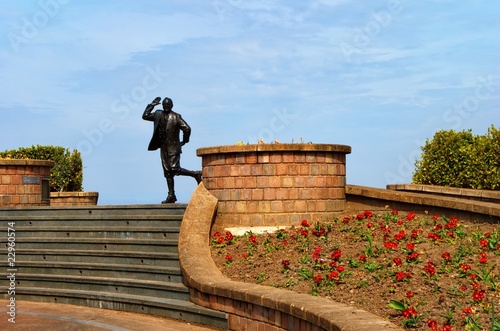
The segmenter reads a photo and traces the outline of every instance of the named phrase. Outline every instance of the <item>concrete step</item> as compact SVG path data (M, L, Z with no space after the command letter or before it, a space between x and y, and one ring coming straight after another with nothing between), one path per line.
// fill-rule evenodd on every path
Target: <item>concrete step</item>
M189 289L180 283L160 281L130 279L122 278L92 277L60 275L46 275L34 274L16 273L16 295L18 288L32 287L52 289L78 290L133 295L151 297L166 298L189 301ZM0 274L1 279L6 279L6 274Z
M35 216L22 216L20 215L0 217L0 226L6 227L8 223L15 222L13 227L16 231L17 227L26 227L33 228L38 227L42 228L62 226L77 227L108 226L117 226L126 228L143 227L180 227L182 219L182 215L172 215L168 214L162 215L143 216L143 218L139 215L118 215L108 214L99 218L83 216L71 216L65 215L53 216L47 215Z
M183 301L166 298L147 297L140 295L129 295L116 293L96 292L78 290L56 289L43 289L35 287L30 288L24 287L16 290L16 300L24 300L79 305L97 308L134 312L172 318L198 324L207 325L221 329L228 330L228 319L227 314L221 312L208 309L194 304L188 301Z
M57 207L53 206L47 207L42 206L30 207L0 207L0 217L12 215L14 213L20 216L30 216L34 217L48 215L66 215L70 217L76 217L85 215L97 218L110 214L118 216L123 215L140 215L144 216L163 215L167 214L172 215L183 215L187 204L174 204L135 205L122 205L90 206L79 206Z
M177 240L179 233L179 226L138 226L132 227L128 226L124 227L118 226L60 226L32 227L15 226L15 235L16 239L29 237L78 238L105 238L150 239L157 240L162 239Z
M145 280L162 281L182 283L182 274L179 267L168 267L144 265L133 265L113 264L91 263L59 262L29 262L23 261L17 267L17 273L34 274L62 275L88 277L127 278L132 279Z
M19 265L27 261L67 262L88 263L119 264L124 264L140 266L142 265L170 267L179 267L178 254L174 253L142 252L138 255L136 251L110 251L106 250L98 251L72 250L36 249L16 249L16 264ZM7 257L6 248L3 248L0 253Z
M64 250L106 251L134 251L136 256L144 252L163 252L177 254L177 240L171 240L165 239L161 240L135 239L97 238L35 238L31 237L25 238L21 238L17 237L15 242L17 247L24 249L36 250L41 249Z
M200 307L189 302L189 289L183 285L177 250L180 226L186 205L177 204L173 205L62 207L0 208L0 227L15 229L16 277L16 300L26 300L64 303L151 314L227 329L228 321L225 314ZM7 298L7 269L0 274L0 294ZM7 230L0 234L0 254L7 256Z

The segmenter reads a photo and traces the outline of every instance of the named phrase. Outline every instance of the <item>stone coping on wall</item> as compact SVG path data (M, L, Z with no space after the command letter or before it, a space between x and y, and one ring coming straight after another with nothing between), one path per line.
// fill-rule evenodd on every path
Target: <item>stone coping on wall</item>
M348 154L351 153L351 147L346 145L332 144L306 144L300 143L288 144L275 143L271 144L259 144L237 145L229 145L206 147L197 149L197 156L200 156L208 154L221 154L226 153L249 152L283 151L307 151L330 152L340 152Z
M385 187L389 190L432 193L443 195L460 197L463 198L478 199L491 200L496 202L500 202L500 191L459 188L443 186L434 185L414 184L390 184Z
M486 215L497 217L500 217L500 205L492 202L472 201L468 199L448 196L441 196L437 194L430 194L422 190L422 192L407 192L395 190L391 190L353 185L346 185L346 195L354 195L381 200L385 200L389 202L401 202L410 204L437 207ZM348 203L349 201L349 197L347 197Z
M15 166L41 166L52 167L54 164L54 162L49 160L44 160L24 159L6 159L0 158L0 165Z
M297 293L287 290L260 285L234 281L224 276L215 264L211 257L210 246L210 231L217 207L217 199L200 183L190 200L185 212L180 231L178 248L179 252L179 259L186 286L190 287L191 300L197 304L228 313L230 330L241 330L243 320L247 329L255 329L276 330L295 330L306 329L303 324L312 330L355 330L359 331L386 330L401 330L399 327L369 312L323 298Z

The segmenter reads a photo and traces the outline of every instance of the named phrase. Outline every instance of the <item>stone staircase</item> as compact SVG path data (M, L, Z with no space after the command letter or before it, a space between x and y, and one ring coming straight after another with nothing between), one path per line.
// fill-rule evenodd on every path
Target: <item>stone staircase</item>
M228 329L227 314L197 306L189 301L189 289L183 285L178 258L177 247L180 226L186 205L182 204L156 205L66 207L0 208L0 253L3 258L5 267L0 272L0 292L5 299L10 299L8 292L7 238L8 226L15 229L15 299L22 300L61 303L149 314L182 320L222 329Z

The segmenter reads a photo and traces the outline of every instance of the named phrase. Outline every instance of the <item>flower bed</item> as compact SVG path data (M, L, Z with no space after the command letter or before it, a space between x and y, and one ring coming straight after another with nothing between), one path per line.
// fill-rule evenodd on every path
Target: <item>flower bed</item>
M437 216L418 217L413 213L403 213L393 210L378 214L368 211L354 216L337 218L330 222L313 223L306 220L290 228L260 235L249 232L242 236L235 237L230 233L214 233L212 240L212 255L217 265L225 275L235 280L268 285L330 298L335 301L353 305L388 319L393 323L421 330L500 330L500 306L498 288L499 284L500 226L492 224L478 224Z

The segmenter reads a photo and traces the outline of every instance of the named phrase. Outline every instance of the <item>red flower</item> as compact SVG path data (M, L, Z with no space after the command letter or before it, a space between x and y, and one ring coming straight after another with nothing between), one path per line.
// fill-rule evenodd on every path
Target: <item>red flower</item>
M321 274L319 274L315 277L314 282L317 283L318 283L323 280L323 278Z
M398 210L394 209L392 210L391 211L391 215L398 215Z
M471 270L471 266L466 264L459 264L459 266L461 269L462 273L466 273Z
M442 330L445 331L452 331L452 325L448 324L444 324Z
M483 249L488 247L488 241L484 239L480 239L482 240L479 240L479 244Z
M426 274L430 276L434 276L436 272L436 270L435 266L433 262L429 261L428 263L427 261L427 266L424 267L424 270Z
M310 227L310 226L309 222L305 219L301 221L301 226L306 227Z
M404 239L406 236L407 235L404 230L400 230L394 237L394 238L396 241L400 241Z
M369 228L372 228L374 226L373 222L369 222L365 225Z
M431 232L428 234L428 238L433 240L436 241L440 240L441 238L438 234Z
M215 232L212 236L213 239L217 238L221 236L221 233L219 232Z
M366 261L367 258L366 255L362 254L359 256L359 260L362 261Z
M433 215L432 218L434 220L438 220L439 218L439 216L437 215Z
M459 287L460 291L465 292L467 289L468 288L464 285L462 285Z
M411 239L417 239L419 235L420 234L418 233L423 231L419 229L413 229L411 235Z
M367 218L371 218L373 215L373 213L372 212L367 210L368 211L364 211L363 215Z
M350 217L344 217L342 221L343 224L347 224L350 220Z
M414 251L415 247L415 243L409 243L406 245L406 249L410 251Z
M365 217L363 213L359 213L361 214L357 214L356 218L357 220L361 220L365 218L363 217Z
M408 221L412 221L416 216L417 215L413 212L409 212L411 213L408 213L406 217Z
M303 237L307 237L309 234L310 233L306 230L302 230L301 233L301 234Z
M336 261L338 261L340 258L342 254L341 250L339 249L334 249L331 255L331 258Z
M249 242L253 243L251 244L255 244L257 243L256 241L256 237L252 235L253 236L248 237Z
M397 281L403 281L407 279L410 279L411 277L411 275L409 273L405 272L396 272L395 276L396 276Z
M410 307L402 311L402 314L405 318L416 317L419 315L414 307Z
M320 258L321 251L321 247L317 247L314 250L313 257L316 261L317 260Z
M492 235L488 232L487 232L484 234L485 238L490 238L491 236Z
M418 257L419 259L419 254L417 252L413 252L407 256L406 259L407 262L412 262L417 261Z
M225 256L226 261L231 262L232 260L232 256L228 254Z
M342 272L346 269L342 266L338 266L337 269L338 272Z
M428 327L432 330L434 331L438 330L438 324L436 320L432 319L428 319L427 322Z
M290 261L288 260L282 260L282 264L285 268L289 266L290 265Z
M384 245L386 248L390 248L396 250L398 248L398 244L394 242L388 241L384 243Z
M333 271L329 274L328 279L332 280L330 279L337 279L339 276L338 272L334 271Z
M394 259L393 261L396 266L401 266L402 264L402 259L400 258L394 258Z
M406 297L409 298L413 297L414 295L414 293L410 291L406 292Z
M247 259L249 256L249 254L245 253L243 254L242 255L243 259Z
M465 307L462 311L462 319L463 319L467 316L473 313L472 308L468 307L466 309Z
M442 258L447 262L450 262L451 260L451 254L449 252L445 252L442 254Z
M219 238L218 236L217 242L218 244L222 244L224 241L224 237L220 236Z
M233 240L234 237L230 231L226 231L225 240L225 241L230 242L232 240Z
M473 301L478 302L484 300L485 296L485 290L475 290L473 293Z
M483 263L487 263L487 256L485 252L481 252L483 253L480 253L479 262L480 263L485 264Z

